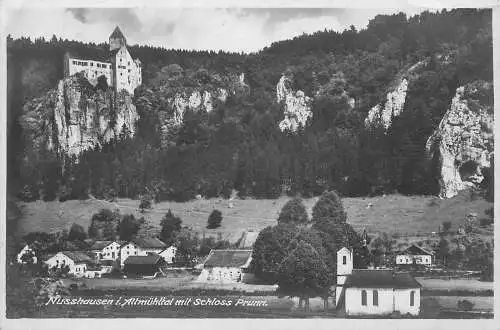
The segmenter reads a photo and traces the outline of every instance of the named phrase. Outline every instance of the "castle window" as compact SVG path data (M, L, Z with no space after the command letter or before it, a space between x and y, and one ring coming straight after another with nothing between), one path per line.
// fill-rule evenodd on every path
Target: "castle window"
M343 265L346 265L347 261L347 257L345 256L343 256Z
M93 64L94 63L90 62L90 66L93 66Z
M373 292L373 304L374 306L378 306L378 292L379 291L375 290Z
M415 302L415 291L411 291L410 294L410 306L414 306Z
M73 60L72 63L75 64L76 64L76 61Z
M367 294L366 290L362 290L361 295L361 302L362 306L367 306Z

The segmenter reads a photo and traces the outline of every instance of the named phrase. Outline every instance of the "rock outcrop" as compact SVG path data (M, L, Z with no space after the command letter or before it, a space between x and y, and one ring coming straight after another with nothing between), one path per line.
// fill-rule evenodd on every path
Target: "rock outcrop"
M311 116L312 118L311 103L312 101L310 97L306 96L302 90L294 91L293 92L291 79L284 74L280 79L276 87L276 92L277 102L279 103L283 102L284 106L284 119L279 123L279 127L282 132L288 131L295 133L300 127L304 127Z
M182 125L184 115L187 110L212 112L215 100L222 102L226 101L228 95L228 91L222 88L218 88L212 91L207 90L201 91L197 89L180 89L171 97L168 100L173 109L174 119L176 125Z
M135 124L139 118L131 97L127 92L121 92L117 94L111 89L105 91L95 88L81 75L77 74L60 81L56 90L49 91L45 96L33 100L25 105L24 112L21 122L24 128L34 142L33 146L39 150L44 147L54 151L60 155L64 154L77 156L84 151L101 145L124 134L132 137L135 132Z
M403 110L407 95L409 82L415 78L420 70L426 65L427 61L420 61L402 72L397 77L393 88L387 93L385 103L381 104L378 104L371 108L365 120L365 127L382 126L386 130L390 127L394 118L399 116Z
M403 109L405 103L408 86L408 80L404 77L399 83L395 89L387 94L386 100L384 105L378 104L372 108L371 108L365 121L365 126L381 125L387 130L392 123L393 118L399 116Z
M459 191L478 184L483 180L482 170L491 166L490 160L493 155L493 93L492 84L481 81L477 81L458 88L449 109L444 116L435 132L429 138L426 145L429 157L438 161L440 190L439 197L448 198L455 196Z

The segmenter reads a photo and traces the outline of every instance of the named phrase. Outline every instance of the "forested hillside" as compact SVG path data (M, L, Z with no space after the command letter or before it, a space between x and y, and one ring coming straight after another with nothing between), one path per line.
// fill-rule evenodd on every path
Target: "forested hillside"
M428 159L425 145L449 107L458 87L477 81L492 82L492 11L467 9L422 14L408 18L404 14L374 17L363 31L352 28L343 32L323 31L275 43L255 54L237 54L172 50L142 46L129 46L132 57L142 60L144 84L135 91L133 101L140 117L134 138L124 134L94 150L86 150L74 158L32 146L33 137L26 133L32 118L26 115L26 109L37 106L33 99L44 101L48 92L56 87L61 78L64 51L76 51L90 58L104 56L106 45L85 44L53 37L50 41L8 38L9 120L9 185L26 200L42 198L46 200L87 198L89 194L100 198L149 196L158 200L186 201L199 194L206 197L229 196L234 188L242 197L275 198L282 194L310 196L319 194L326 189L334 189L347 197L397 192L408 194L435 194L439 191L437 159ZM279 130L286 104L277 100L277 83L286 75L292 91L302 91L310 100L311 120L294 132ZM380 125L366 126L365 121L371 109L378 104L383 108L389 94L403 77L408 81L406 97L400 113L387 129ZM179 122L172 101L179 93L203 95L222 90L228 95L211 103L210 109L198 110L187 108ZM488 89L482 99L492 104L492 89ZM491 176L486 175L482 185L488 185Z

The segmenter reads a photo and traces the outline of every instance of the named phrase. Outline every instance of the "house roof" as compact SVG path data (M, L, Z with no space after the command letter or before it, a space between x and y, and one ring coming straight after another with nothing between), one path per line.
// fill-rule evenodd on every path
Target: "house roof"
M145 237L141 237L143 238L135 238L132 242L138 246L142 248L159 248L163 249L166 248L166 244L157 238Z
M129 256L124 262L125 265L153 265L157 263L161 258L158 254L149 254L145 256Z
M204 267L248 267L251 259L252 254L252 250L212 250L204 263Z
M86 254L81 252L69 251L64 251L60 252L62 253L72 260L76 263L81 263L92 262L92 259Z
M95 241L91 246L91 250L101 250L115 242L120 246L122 246L128 243L129 242L123 241Z
M424 254L427 255L432 255L435 253L427 249L414 244L413 244L405 250L405 252L410 253L414 255Z
M66 251L84 251L88 249L90 247L89 246L86 242L75 240L73 241L67 241L63 243L63 249Z
M243 249L247 248L246 249L250 248L250 250L253 246L258 237L259 233L260 232L252 231L245 231L242 235L242 236L239 243L238 248Z
M95 241L91 246L91 250L101 250L108 246L109 245L113 243L113 241Z
M395 272L392 270L372 270L361 269L357 270L353 270L351 274L347 278L344 287L363 288L419 288L422 286L407 272Z
M116 26L116 27L110 36L110 38L121 38L126 39L125 37L118 26Z

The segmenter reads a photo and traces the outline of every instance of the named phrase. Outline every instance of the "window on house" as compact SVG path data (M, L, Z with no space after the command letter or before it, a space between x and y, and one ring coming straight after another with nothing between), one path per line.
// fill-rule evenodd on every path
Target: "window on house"
M378 292L379 291L375 290L373 292L373 304L374 306L378 306Z
M410 306L414 306L415 302L415 291L411 291L410 294Z
M347 257L345 256L343 256L343 264L346 265L347 261Z
M367 304L367 292L364 290L362 290L361 295L361 302L362 306L366 306Z

